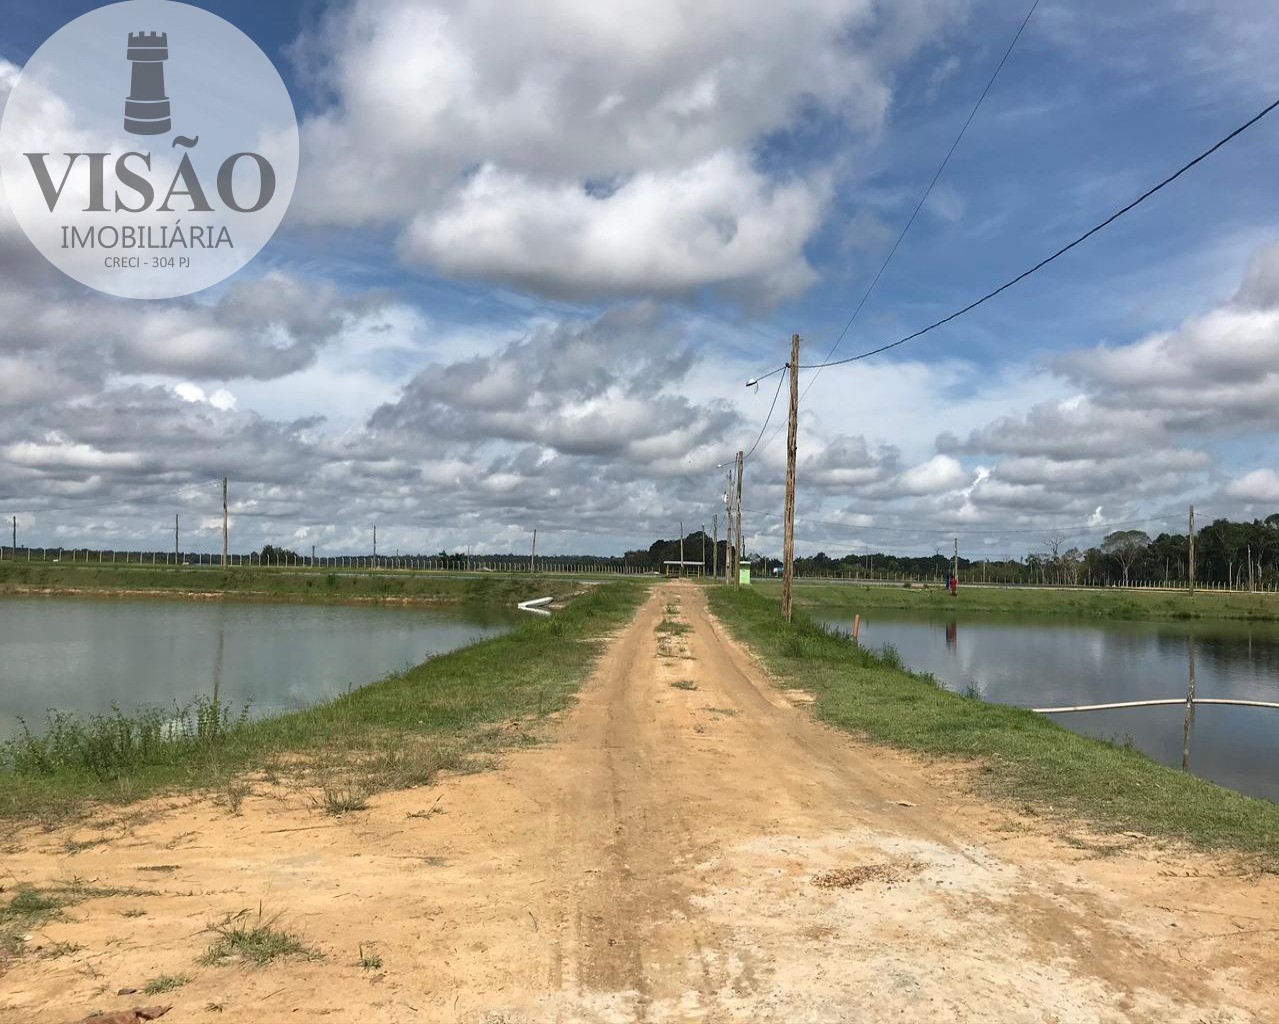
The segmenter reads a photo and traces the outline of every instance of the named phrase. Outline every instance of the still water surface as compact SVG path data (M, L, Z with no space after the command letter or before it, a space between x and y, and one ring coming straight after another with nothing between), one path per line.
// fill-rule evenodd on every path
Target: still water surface
M1171 623L1064 621L1043 617L986 617L939 618L905 612L876 612L862 620L861 641L872 649L893 644L909 669L931 673L946 687L961 693L973 689L985 700L1028 708L1185 697L1188 683L1190 643L1195 643L1196 696L1279 701L1279 625L1223 622ZM1194 709L1189 768L1200 776L1245 793L1279 801L1279 709L1201 706ZM1110 740L1127 741L1164 764L1181 766L1184 708L1158 707L1054 715L1055 721L1078 732ZM845 630L852 630L851 616L817 611L819 619Z
M169 706L214 693L236 706L251 699L254 715L304 708L441 653L508 631L514 616L499 610L147 600L32 598L0 598L0 740L15 734L22 717L35 729L44 723L46 709L86 712L108 711L113 702L125 710L145 705Z

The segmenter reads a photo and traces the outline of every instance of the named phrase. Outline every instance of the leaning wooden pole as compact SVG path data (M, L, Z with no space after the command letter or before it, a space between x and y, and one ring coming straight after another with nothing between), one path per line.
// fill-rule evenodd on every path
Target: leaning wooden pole
M786 622L792 621L793 604L794 526L797 448L797 422L799 397L798 376L800 336L794 333L791 342L791 354L788 368L790 377L790 396L787 441L787 463L784 514L784 534L782 608Z

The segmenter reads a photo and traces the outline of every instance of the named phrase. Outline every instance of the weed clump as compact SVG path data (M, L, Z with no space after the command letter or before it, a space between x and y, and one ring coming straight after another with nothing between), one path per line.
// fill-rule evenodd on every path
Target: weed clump
M256 918L249 920L249 910L244 910L208 927L217 937L199 962L207 966L216 966L233 959L254 966L264 966L281 958L297 958L309 960L323 959L319 952L308 947L296 936L277 927L278 916L265 919L260 906Z
M110 713L81 716L61 711L48 711L46 730L36 735L22 719L20 735L0 745L0 768L8 768L23 776L51 776L69 772L107 781L118 780L140 768L151 765L180 763L198 752L213 750L247 722L249 709L246 704L237 714L229 703L208 697L201 697L186 705L174 704L173 709L146 708L127 714L114 704Z

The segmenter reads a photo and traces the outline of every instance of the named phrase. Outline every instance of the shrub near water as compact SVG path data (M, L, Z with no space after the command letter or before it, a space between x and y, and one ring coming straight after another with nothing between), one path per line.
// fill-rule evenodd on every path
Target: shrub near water
M0 766L24 775L50 776L67 771L84 773L102 780L115 779L142 766L177 763L197 750L213 748L246 723L249 709L245 707L236 715L229 704L204 696L189 704L168 709L145 708L128 715L113 704L111 713L81 716L59 711L49 711L45 730L37 735L23 720L21 735L0 745Z

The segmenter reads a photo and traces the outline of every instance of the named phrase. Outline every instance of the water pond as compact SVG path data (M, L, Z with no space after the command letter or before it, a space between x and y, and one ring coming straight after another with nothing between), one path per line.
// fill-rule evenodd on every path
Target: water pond
M304 708L444 652L508 631L515 620L514 612L482 609L113 599L16 597L0 599L0 740L14 735L22 718L36 728L44 723L46 709L86 712L108 711L113 703L126 710L142 706L184 704L200 695L215 695L236 705L251 700L254 715Z
M1027 707L1044 707L1186 697L1193 644L1197 696L1279 702L1279 625L1225 622L1167 623L1061 620L1048 617L965 616L945 618L897 611L874 612L862 620L861 642L873 648L893 644L908 669L931 673L945 686L957 692L972 692L989 701ZM1238 791L1279 801L1279 710L1200 705L1192 719L1189 768L1197 774ZM1054 719L1067 728L1109 740L1128 741L1165 765L1182 766L1184 707L1155 707L1054 715ZM817 618L848 631L853 622L846 612L824 614L816 608Z

